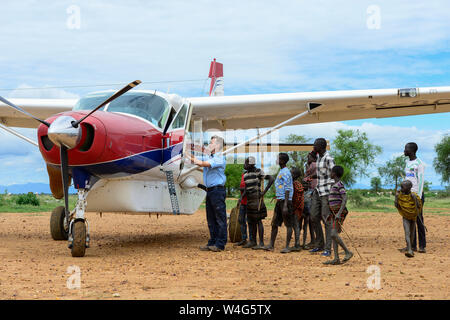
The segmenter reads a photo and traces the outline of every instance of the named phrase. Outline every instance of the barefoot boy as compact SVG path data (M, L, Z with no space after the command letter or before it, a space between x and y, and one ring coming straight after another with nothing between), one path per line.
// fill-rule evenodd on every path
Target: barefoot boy
M292 235L294 223L294 216L292 208L293 186L292 177L290 172L286 165L289 160L288 154L284 153L279 153L277 161L281 169L279 172L275 181L276 197L277 200L272 220L272 226L270 244L263 249L273 252L274 246L278 231L278 227L281 227L283 222L287 228L286 247L280 251L283 253L287 253L291 252L289 245Z
M341 180L344 171L341 166L334 166L331 171L331 177L335 182L330 189L329 200L329 205L331 212L330 218L332 223L331 234L335 259L324 262L326 264L336 265L341 264L339 257L339 245L345 250L345 256L342 262L345 262L351 259L354 254L348 249L339 235L343 223L348 212L346 207L347 197L345 188Z
M406 245L406 250L405 255L408 257L415 257L412 249L412 245L414 238L416 222L417 217L421 210L422 203L419 197L416 193L411 191L413 185L410 180L406 180L401 183L400 187L400 191L397 190L394 203L400 214L403 218L403 225L405 233Z
M296 168L292 168L291 173L293 181L293 197L292 201L294 214L294 234L295 242L294 247L291 248L291 251L301 251L300 240L300 235L302 227L304 206L304 189L302 184L300 181L303 174L300 169ZM303 244L305 244L306 235L304 235L304 239Z
M263 171L255 166L255 158L251 156L245 159L244 167L246 171L244 175L244 191L243 196L245 195L247 199L247 220L249 225L250 237L250 242L243 246L245 248L260 249L264 249L264 230L262 221L267 215L267 210L264 201L264 196L268 190L272 185L274 181L273 177L269 175L265 175ZM263 186L265 179L270 181L263 192L261 190L261 186ZM259 235L259 243L257 246L257 232Z

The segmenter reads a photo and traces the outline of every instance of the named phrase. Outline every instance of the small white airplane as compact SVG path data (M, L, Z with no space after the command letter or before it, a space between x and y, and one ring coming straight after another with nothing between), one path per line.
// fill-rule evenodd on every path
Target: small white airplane
M368 118L378 118L450 112L450 87L408 88L267 94L231 96L223 96L223 65L213 60L210 70L211 85L209 97L182 98L178 95L146 90L129 90L139 84L139 80L132 82L117 92L107 91L91 93L79 100L63 99L7 99L0 97L0 127L38 147L47 165L51 190L55 199L65 198L65 206L56 208L52 212L50 224L51 236L56 240L68 240L72 256L84 256L90 241L89 227L84 212L116 212L130 214L193 214L204 200L205 192L197 187L203 181L202 170L185 160L184 155L199 147L193 143L193 136L199 132L214 129L222 131L232 129L271 128L267 131L235 146L226 149L225 153L233 152L284 126ZM75 208L70 210L68 204L68 189L71 178L79 196ZM23 136L10 127L37 128L37 143Z

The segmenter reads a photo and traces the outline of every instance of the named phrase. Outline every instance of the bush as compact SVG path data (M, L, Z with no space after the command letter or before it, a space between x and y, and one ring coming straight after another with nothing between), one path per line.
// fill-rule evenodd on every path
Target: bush
M365 197L365 193L366 195L368 191L364 192L360 190L349 190L348 193L348 198L350 203L359 208L369 208L373 206L372 202Z
M441 190L437 191L436 197L439 199L446 198L450 197L450 187L447 187L445 190Z
M16 199L16 204L21 205L28 205L39 206L40 204L39 200L35 194L31 192L27 193L29 194L23 194L19 195Z

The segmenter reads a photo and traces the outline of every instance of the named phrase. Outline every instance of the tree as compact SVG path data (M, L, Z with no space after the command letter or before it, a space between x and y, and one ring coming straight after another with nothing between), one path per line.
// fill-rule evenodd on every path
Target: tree
M306 164L308 151L291 151L286 153L289 155L290 161L289 159L288 166L289 168L296 167L301 170L303 171L305 163ZM300 144L303 143L307 143L307 140L305 136L293 134L290 134L285 140L286 143L296 143Z
M437 155L433 162L434 168L437 173L441 175L441 179L443 183L450 183L450 135L446 135L439 143L435 145L435 150Z
M243 164L231 164L231 163L226 165L225 173L226 177L226 182L225 186L227 190L227 197L230 197L237 190L239 190L239 188L243 171Z
M431 189L432 182L426 181L425 179L424 183L424 187L423 191L425 192L429 192Z
M379 177L373 177L371 180L371 186L373 191L375 192L379 192L381 189L381 183L382 185L381 178Z
M338 134L332 143L331 154L333 156L335 164L344 167L344 173L342 180L345 184L350 186L356 182L356 177L368 177L367 168L374 163L375 157L382 152L382 147L372 144L365 133L358 130L338 130Z
M394 181L396 191L399 184L403 178L405 174L406 161L404 156L399 156L387 161L384 165L378 168L378 171L381 177L385 178L385 185L391 185Z

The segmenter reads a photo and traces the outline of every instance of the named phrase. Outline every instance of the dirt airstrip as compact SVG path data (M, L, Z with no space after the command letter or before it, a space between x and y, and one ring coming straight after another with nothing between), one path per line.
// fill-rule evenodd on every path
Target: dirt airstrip
M282 254L278 251L284 246L285 228L281 227L274 252L258 251L236 247L229 243L225 251L217 253L199 251L198 247L205 244L208 238L205 212L202 208L194 216L139 216L87 213L91 229L91 245L84 258L72 258L66 241L52 241L49 232L49 213L0 213L0 299L448 299L450 291L450 219L449 212L442 214L425 214L428 246L426 254L416 253L414 258L408 259L396 249L404 247L404 235L400 216L396 213L349 213L345 228L353 240L353 246L343 233L344 240L355 253L354 259L341 266L325 266L321 264L326 258L303 251L298 253ZM271 211L264 222L267 242L269 241ZM375 278L379 271L380 289L370 288L366 284L376 284ZM76 287L78 274L80 288L68 289L67 282ZM357 255L355 245L363 258Z

